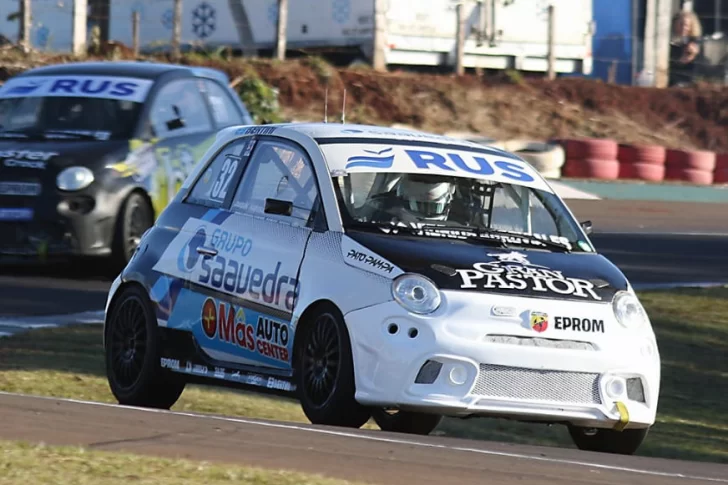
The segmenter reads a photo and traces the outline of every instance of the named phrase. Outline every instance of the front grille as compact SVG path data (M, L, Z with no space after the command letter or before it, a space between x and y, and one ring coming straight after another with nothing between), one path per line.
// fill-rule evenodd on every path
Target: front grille
M601 404L599 389L599 374L533 369L481 364L479 375L473 390L474 394L481 396L525 400L581 404Z
M592 351L596 350L593 344L587 342L567 340L550 339L534 337L526 337L506 335L488 335L485 339L486 342L493 343L547 348L577 350L587 350Z

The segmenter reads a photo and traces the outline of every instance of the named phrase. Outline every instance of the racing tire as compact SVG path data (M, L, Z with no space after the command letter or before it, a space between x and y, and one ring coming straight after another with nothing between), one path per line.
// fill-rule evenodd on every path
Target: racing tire
M145 292L139 286L130 286L123 289L116 300L110 308L104 338L106 374L111 391L119 404L132 406L163 409L169 409L177 402L187 383L183 377L161 368L159 351L160 345L159 331L151 302Z
M714 177L713 182L715 184L728 184L728 169L724 169L720 170L716 170L714 173Z
M543 177L545 173L552 175L556 172L560 173L560 171L565 162L565 151L561 145L535 141L523 140L511 140L506 142L505 149L514 153L525 160L539 172Z
M665 173L665 180L672 181L679 181L697 185L711 185L714 181L714 175L712 171L692 169L686 169L671 167L667 166Z
M641 180L657 182L664 180L666 166L646 163L624 163L620 162L619 179Z
M397 410L393 414L382 408L377 408L372 410L372 417L382 431L421 435L429 435L441 422L443 418L441 415Z
M622 164L637 164L663 166L665 163L667 151L665 147L657 145L646 145L624 144L619 144L618 159Z
M714 152L698 150L688 150L668 149L666 153L666 161L665 163L668 168L712 172L716 167L716 155Z
M127 265L138 245L142 236L146 230L154 224L154 215L153 210L146 198L138 192L132 192L126 199L122 205L117 218L113 239L112 248L112 262L116 269L122 269Z
M609 429L597 429L590 432L588 428L584 428L573 426L568 426L568 430L572 440L579 450L626 455L633 455L641 445L649 432L649 428L635 429L628 429L621 431Z
M331 305L321 305L301 329L301 339L297 346L295 354L295 379L298 396L303 412L312 424L326 425L353 428L359 428L369 421L372 411L355 401L355 388L354 367L349 335L342 316L338 310Z
M588 138L581 138L577 139L562 139L560 143L564 144L566 159L590 159L613 160L617 160L619 149L619 145L617 141L610 139Z
M728 171L728 153L720 153L722 154L717 154L716 159L715 172L722 171Z

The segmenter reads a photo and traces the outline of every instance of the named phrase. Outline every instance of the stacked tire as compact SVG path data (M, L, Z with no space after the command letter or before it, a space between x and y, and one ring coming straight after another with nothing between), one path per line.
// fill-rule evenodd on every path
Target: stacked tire
M565 148L566 160L562 172L563 176L577 178L590 178L612 180L619 178L620 165L618 159L619 144L615 141L610 139L583 138L585 139L569 139L560 141Z
M565 151L560 145L552 143L526 140L510 140L505 142L505 150L514 153L532 165L544 178L553 179L558 179L561 175L562 167L565 162Z
M723 153L716 156L716 164L714 172L714 177L713 184L728 184L728 153Z
M716 166L716 153L708 151L693 151L673 149L666 150L665 173L665 180L682 181L700 185L709 185L713 183Z
M641 180L658 182L664 180L665 174L666 148L656 145L644 145L620 144L618 151L618 158L620 166L619 173L619 179Z

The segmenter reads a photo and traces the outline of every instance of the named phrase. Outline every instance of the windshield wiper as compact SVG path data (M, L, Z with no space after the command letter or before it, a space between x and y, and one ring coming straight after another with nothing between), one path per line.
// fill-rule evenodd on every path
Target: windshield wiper
M102 140L95 135L87 133L81 133L69 131L57 130L44 130L43 133L45 135L59 135L84 139L93 140Z
M15 137L30 138L29 134L25 132L16 130L3 130L1 131L0 132L0 137L7 138Z

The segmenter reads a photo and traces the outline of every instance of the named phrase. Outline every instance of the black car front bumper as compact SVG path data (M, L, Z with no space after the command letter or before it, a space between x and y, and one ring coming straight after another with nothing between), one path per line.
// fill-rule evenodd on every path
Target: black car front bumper
M62 193L54 188L45 187L41 196L23 198L0 196L0 209L24 209L29 214L22 219L8 220L8 218L0 220L0 261L36 259L44 260L72 256L105 256L111 254L117 216L127 192L108 190L94 183L86 189L72 193Z

